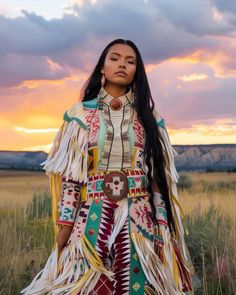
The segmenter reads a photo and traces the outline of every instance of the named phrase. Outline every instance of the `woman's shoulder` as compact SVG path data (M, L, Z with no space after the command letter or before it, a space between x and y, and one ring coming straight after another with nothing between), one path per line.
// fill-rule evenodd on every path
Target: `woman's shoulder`
M96 108L98 103L97 102L97 98L93 98L93 99L86 101L78 101L71 105L66 111L67 114L71 116L75 116L81 112L82 112L82 110L86 111L87 107L88 109L92 108Z
M86 108L89 109L96 109L98 104L97 99L98 98L93 98L93 99L86 101L82 101L83 106L86 110Z
M87 110L85 109L97 108L97 98L92 99L87 101L78 101L73 104L70 108L66 110L66 113L71 116L76 116L76 115L81 113L83 109L85 111Z
M78 101L76 102L69 108L64 112L64 116L63 117L64 121L70 122L73 121L77 121L78 124L85 129L87 128L86 123L85 116L86 118L86 113L90 111L92 109L96 109L97 107L97 100L95 97L94 99L87 101Z
M87 129L85 118L85 112L83 104L83 102L77 101L77 102L73 104L70 108L65 111L64 114L63 118L65 122L71 123L72 121L76 121L83 129Z

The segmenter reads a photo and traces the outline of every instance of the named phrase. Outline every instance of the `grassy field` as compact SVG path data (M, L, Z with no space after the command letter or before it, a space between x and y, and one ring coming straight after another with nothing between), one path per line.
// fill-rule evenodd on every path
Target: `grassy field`
M220 294L227 295L236 294L236 195L236 180L235 173L180 173L179 192L182 206L185 212L184 224L189 232L186 239L192 259L202 286L195 294ZM51 220L49 185L48 178L44 172L6 171L0 171L0 294L9 295L19 294L19 290L26 286L37 272L41 269L51 250L53 243L53 236Z
M31 200L34 193L39 194L49 190L49 184L47 175L43 172L16 171L4 170L0 170L0 207L9 207L13 208L21 206L21 207Z

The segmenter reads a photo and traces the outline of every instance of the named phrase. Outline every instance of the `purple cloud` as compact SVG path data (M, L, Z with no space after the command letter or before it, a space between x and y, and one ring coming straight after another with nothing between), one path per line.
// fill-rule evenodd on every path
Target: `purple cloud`
M0 61L0 86L5 87L16 85L27 79L56 79L69 76L73 69L87 72L91 70L105 44L115 38L120 37L133 40L139 47L146 63L157 63L174 56L181 56L193 52L197 49L216 50L219 43L213 36L219 34L229 34L236 28L230 24L215 22L212 17L210 4L201 6L203 0L193 1L183 4L165 0L159 1L138 2L134 0L128 3L123 0L119 2L110 1L99 2L95 5L91 5L87 2L82 6L74 5L72 9L76 15L64 14L63 18L48 20L39 15L22 10L23 16L11 19L0 15L0 50L1 54ZM55 74L45 61L46 56L64 69Z
M175 126L178 121L178 127L187 127L195 122L199 122L225 116L230 117L235 116L235 102L236 84L233 76L236 66L234 55L236 43L232 41L232 37L235 33L236 25L234 21L234 4L227 4L217 0L207 2L202 0L190 0L186 2L179 0L142 1L132 0L128 2L124 0L118 2L109 0L99 2L95 5L90 5L88 0L83 6L74 5L70 8L75 14L65 13L63 17L47 20L42 16L22 10L23 16L12 19L0 15L0 94L2 98L2 111L11 111L22 106L23 101L19 101L23 91L33 105L38 105L40 90L24 88L12 88L27 80L55 80L62 79L71 75L89 74L93 68L103 48L107 43L116 38L131 39L136 43L140 50L146 64L158 64L161 69L149 74L152 91L158 107L165 116L171 126ZM195 68L191 65L189 69L187 65L180 69L166 68L161 67L162 62L174 57L182 57L190 55L197 51L202 51L203 60L206 64L200 63ZM212 55L226 72L232 72L232 78L217 78L213 66L207 65L208 55ZM182 83L177 77L183 75L191 74L193 72L207 73L209 79L188 83ZM223 20L215 20L213 10L216 6L223 15ZM226 56L222 60L218 59L216 52ZM165 86L164 77L170 80L169 84ZM80 88L76 81L73 90ZM177 88L178 84L182 84L182 88ZM49 99L44 94L43 99ZM60 102L64 100L61 96Z

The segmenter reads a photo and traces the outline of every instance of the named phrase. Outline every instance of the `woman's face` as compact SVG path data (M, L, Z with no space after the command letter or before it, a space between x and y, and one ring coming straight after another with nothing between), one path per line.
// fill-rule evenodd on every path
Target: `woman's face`
M106 80L106 84L108 83L117 84L121 86L126 86L132 82L135 74L137 61L136 58L136 54L132 47L128 45L124 44L115 44L110 47L106 56L103 68L102 68L101 72L105 74ZM121 71L124 73L117 73Z

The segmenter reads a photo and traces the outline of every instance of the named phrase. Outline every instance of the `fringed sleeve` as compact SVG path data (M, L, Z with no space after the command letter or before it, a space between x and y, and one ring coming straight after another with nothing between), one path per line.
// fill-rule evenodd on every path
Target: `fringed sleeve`
M169 195L172 207L174 219L176 230L177 239L181 240L180 241L182 250L185 257L187 260L187 256L185 251L186 247L184 239L184 230L182 222L182 218L184 215L183 211L180 205L179 200L177 188L177 184L179 177L176 169L174 160L174 156L177 155L177 151L172 147L169 136L166 128L164 119L161 117L157 111L155 111L154 114L161 136L161 141L163 149L164 156L166 161L165 171L169 190Z
M62 224L62 221L68 219L68 224L73 222L73 219L77 208L73 207L74 206L78 207L77 200L79 197L77 194L79 189L78 184L87 183L87 172L88 150L88 142L87 127L84 118L84 110L82 102L78 102L72 106L69 110L64 113L64 120L62 125L54 138L53 144L49 152L46 160L40 164L46 172L50 180L50 187L52 195L52 213L55 235L55 243L58 235L58 223ZM64 205L65 198L69 198L68 192L69 188L73 190L69 192L73 194L74 200L69 200L73 203L71 208L66 208ZM63 192L62 189L66 182L69 187L68 190Z
M189 253L187 247L185 240L185 233L188 234L187 228L184 229L183 223L182 219L184 218L184 212L180 204L178 194L177 185L179 178L175 165L174 158L178 153L171 144L164 119L161 117L157 111L155 111L154 115L156 119L157 125L161 135L161 141L163 149L164 156L166 161L165 171L168 185L169 194L172 210L174 222L176 230L176 235L171 237L167 230L162 231L163 237L164 235L165 244L170 246L165 247L164 252L166 262L172 270L172 273L175 278L176 282L184 288L188 289L191 288L192 283L191 280L195 274L195 270L193 266L191 258ZM159 193L155 193L154 201L157 205L157 213L160 219L160 213L166 215L165 209L162 201L160 204L162 196ZM163 220L166 228L168 220L162 217L162 222ZM163 224L160 228L164 228ZM178 265L178 268L175 267Z
M87 172L88 150L88 136L87 127L85 123L84 116L84 110L82 102L78 102L68 111L65 112L64 117L64 121L62 125L56 135L51 149L46 160L41 164L48 175L53 174L51 173L62 175L75 181L87 182Z

